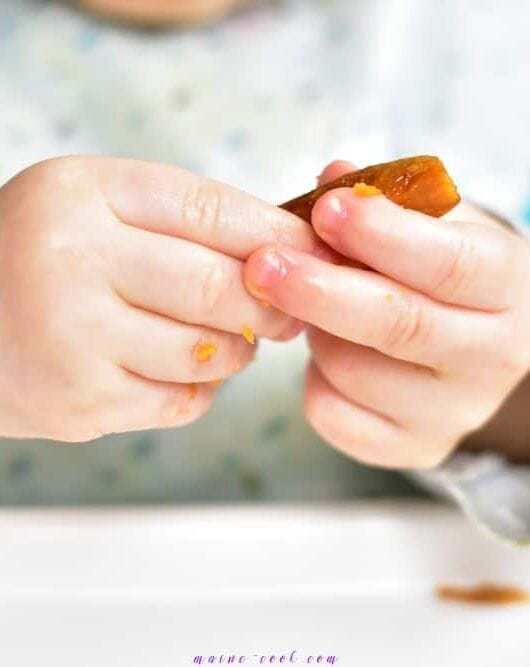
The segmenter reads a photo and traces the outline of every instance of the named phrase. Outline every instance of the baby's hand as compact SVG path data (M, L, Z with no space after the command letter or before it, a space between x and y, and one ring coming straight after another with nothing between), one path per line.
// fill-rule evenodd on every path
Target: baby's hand
M242 279L243 263L253 250L270 243L293 245L311 252L320 244L309 225L275 207L220 184L210 182L174 167L107 158L67 158L42 163L23 172L0 190L0 435L11 437L38 437L81 442L112 432L184 425L207 412L218 381L229 377L249 363L254 356L253 335L285 340L302 328L292 318L259 303L245 289Z
M530 368L530 256L528 242L497 226L435 219L398 207L382 196L361 196L346 188L323 195L313 210L313 225L320 237L343 256L367 264L374 272L328 262L279 246L262 249L250 258L244 275L248 289L290 315L310 323L309 338L313 359L307 375L305 406L308 419L321 436L341 450L366 463L395 468L433 467L447 457L464 435L484 425ZM322 176L330 180L353 168L350 164L334 163Z

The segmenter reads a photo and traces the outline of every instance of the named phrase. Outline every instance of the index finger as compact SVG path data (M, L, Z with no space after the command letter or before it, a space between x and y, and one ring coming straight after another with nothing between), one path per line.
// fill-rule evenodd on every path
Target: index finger
M433 298L446 303L487 311L501 311L513 305L520 291L521 279L528 271L528 249L523 241L506 230L471 222L467 223L434 218L419 212L404 209L382 196L366 196L344 188L329 192L318 201L313 210L313 226L322 239L341 254L364 263L375 270Z
M353 172L356 168L354 164L348 161L342 160L335 160L326 166L318 179L318 186L326 185L347 174Z
M291 247L310 253L318 252L323 245L309 225L294 215L227 185L204 178L174 166L126 159L94 158L98 163L98 177L107 203L118 219L125 223L148 231L182 238L243 260L259 247L274 244Z
M336 265L296 251L279 248L264 248L253 254L246 264L244 277L247 288L251 293L264 297L279 310L347 341L376 349L388 356L427 366L442 372L472 372L474 376L484 370L484 359L494 349L502 345L505 318L462 308L453 308L408 289L386 277L374 272Z

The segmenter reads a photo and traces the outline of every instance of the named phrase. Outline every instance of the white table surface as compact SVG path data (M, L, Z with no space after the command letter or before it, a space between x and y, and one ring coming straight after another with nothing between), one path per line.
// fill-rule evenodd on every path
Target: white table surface
M179 667L193 664L195 656L217 656L217 665L221 655L246 655L245 665L259 664L260 656L267 656L268 664L308 664L309 656L336 656L336 665L386 666L438 665L496 667L515 658L522 666L530 648L530 605L495 608L467 607L438 601L433 591L438 583L475 584L486 580L530 587L530 552L497 544L474 532L454 510L435 505L378 503L312 508L269 508L0 511L0 664L19 667Z

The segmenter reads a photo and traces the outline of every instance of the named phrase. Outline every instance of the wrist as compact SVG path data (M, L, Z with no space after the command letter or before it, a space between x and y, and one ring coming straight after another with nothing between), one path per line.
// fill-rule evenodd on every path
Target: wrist
M515 462L530 462L530 441L528 437L530 430L530 373L516 388L497 412L484 427L464 438L460 446L461 450L474 452L485 451L491 451L496 452Z

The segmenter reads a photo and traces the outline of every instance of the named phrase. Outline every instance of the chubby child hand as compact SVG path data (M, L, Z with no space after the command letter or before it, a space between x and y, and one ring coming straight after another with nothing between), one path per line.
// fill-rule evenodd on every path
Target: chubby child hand
M265 245L294 246L310 254L322 245L308 224L279 209L226 186L200 178L175 167L109 158L75 158L47 161L22 172L0 190L0 435L6 437L34 437L70 441L86 441L111 432L185 425L203 415L210 406L217 383L245 367L254 357L253 334L281 340L300 332L302 326L291 317L263 305L249 295L243 284L243 264L253 250Z
M530 370L530 248L527 241L498 226L478 223L479 211L470 209L475 222L440 220L398 207L383 196L361 196L350 189L338 189L324 195L313 209L313 226L319 236L341 256L370 267L372 271L347 266L347 260L331 262L277 245L261 249L250 257L245 269L245 281L249 291L286 313L309 324L308 336L313 357L306 378L305 409L308 420L319 434L332 445L364 463L393 468L426 468L436 466L452 452L464 435L481 427L497 410L514 387ZM337 162L326 168L321 182L330 181L353 169L352 164Z

